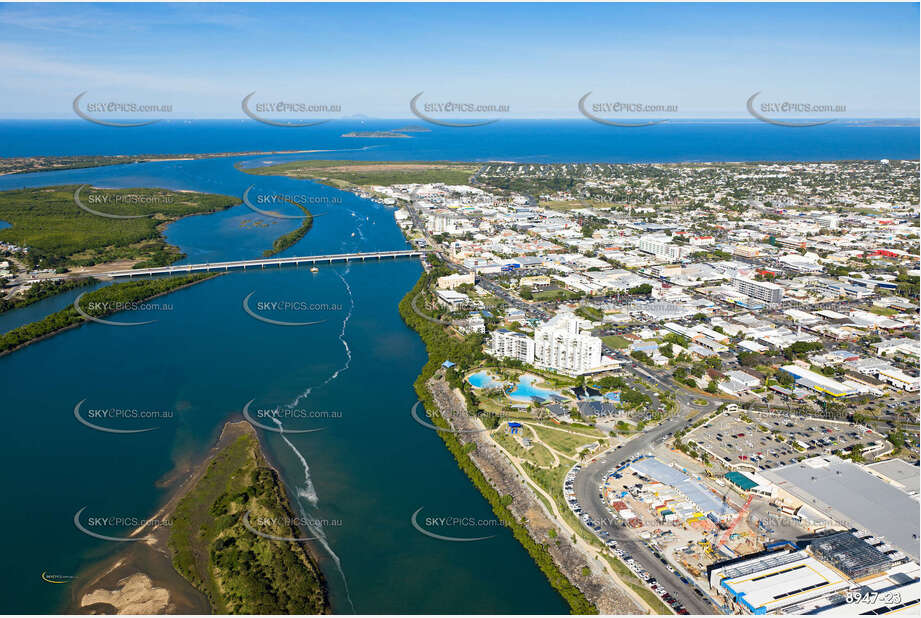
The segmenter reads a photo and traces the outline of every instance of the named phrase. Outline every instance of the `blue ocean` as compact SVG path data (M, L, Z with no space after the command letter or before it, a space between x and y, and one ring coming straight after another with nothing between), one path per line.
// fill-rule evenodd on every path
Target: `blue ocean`
M919 155L919 126L879 126L839 123L803 128L780 127L756 121L685 121L633 128L605 126L585 119L547 121L505 120L481 127L459 128L425 125L430 131L409 134L413 137L401 139L341 137L351 131L385 131L424 123L405 120L343 120L310 127L290 128L273 127L249 120L172 120L135 128L112 128L75 119L47 121L0 121L0 156L155 154L295 150L330 150L322 157L376 160L450 160L473 161L502 160L529 162L610 162L805 161L872 159L917 159Z

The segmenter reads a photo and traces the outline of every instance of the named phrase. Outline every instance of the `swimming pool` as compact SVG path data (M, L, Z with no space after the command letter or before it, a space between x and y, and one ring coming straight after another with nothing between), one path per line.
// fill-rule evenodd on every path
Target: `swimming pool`
M508 393L510 398L517 401L538 402L546 401L554 397L562 397L559 392L538 388L533 385L540 379L536 376L524 374L519 377L515 390Z
M502 386L504 384L495 380L492 377L487 371L481 371L471 375L466 380L475 388L494 388Z

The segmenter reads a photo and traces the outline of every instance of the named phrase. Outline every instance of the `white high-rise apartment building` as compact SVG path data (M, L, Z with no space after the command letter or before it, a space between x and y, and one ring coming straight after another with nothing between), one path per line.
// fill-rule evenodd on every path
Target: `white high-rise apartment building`
M781 302L783 297L783 288L776 284L768 282L762 282L740 277L737 277L732 280L733 287L737 290L746 295L771 304L776 304Z
M561 313L535 330L535 358L538 365L566 374L575 375L584 373L601 365L602 342L600 338L580 333L579 327L580 319L571 313Z
M491 342L490 352L494 357L501 358L510 358L534 365L535 355L535 341L531 338L521 333L501 329L493 332Z

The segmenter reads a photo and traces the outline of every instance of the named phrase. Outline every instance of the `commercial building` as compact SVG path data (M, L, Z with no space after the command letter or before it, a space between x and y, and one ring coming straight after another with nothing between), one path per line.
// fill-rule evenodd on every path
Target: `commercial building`
M493 332L491 340L490 352L494 357L501 358L509 358L530 364L534 364L535 356L535 343L533 339L521 333L501 329Z
M578 375L597 368L601 365L602 342L600 338L580 333L580 319L571 313L563 313L556 316L535 330L535 357L537 365L567 374Z
M855 383L843 383L799 366L800 365L782 365L781 370L793 376L798 385L832 397L846 397L856 395L860 392Z
M710 566L708 577L711 589L728 601L731 607L740 613L755 615L835 615L878 615L916 612L919 601L918 564L904 559L893 559L881 550L875 539L862 537L847 530L811 540L808 545L785 542L768 547L767 551Z
M643 492L646 496L644 500L652 507L660 511L660 516L667 521L673 520L663 516L662 506L675 516L673 521L682 521L709 516L717 520L728 520L736 515L736 511L719 497L695 479L653 457L646 457L633 462L629 467L642 477L661 484L658 488L652 484L647 484Z
M842 527L868 531L878 537L884 537L887 543L917 562L919 558L919 509L917 500L900 488L858 465L833 455L809 458L801 462L761 472L776 487L775 500L795 510L804 505L819 513L826 519Z
M897 369L892 368L880 371L877 376L879 380L901 390L912 392L918 391L921 386L921 380L917 377L910 376Z
M788 608L832 592L844 590L850 587L848 581L839 573L815 559L804 551L778 552L711 570L709 579L711 588L725 597L740 611L755 615L779 613Z
M467 284L471 285L475 285L475 276L473 273L465 274L460 274L458 273L439 277L437 281L437 287L440 289L448 289L453 290L457 288L458 286Z
M872 345L878 355L884 357L903 355L909 357L913 357L918 358L921 353L921 345L918 340L906 338L899 338L895 339L889 339L881 341Z
M917 497L921 491L921 477L918 466L910 464L904 460L893 458L865 465L864 469L912 495Z
M732 247L732 254L739 256L749 258L759 257L761 254L761 250L759 247L750 245L736 245Z
M867 288L846 283L835 279L815 277L810 280L808 286L823 293L855 299L864 299L872 296L873 292Z
M696 249L690 246L671 243L668 236L648 235L640 237L637 244L638 249L645 252L650 253L659 258L670 261L679 261L693 253Z
M452 290L435 290L435 294L438 302L444 306L450 311L458 311L464 309L476 309L482 306L482 302L475 301L466 295Z
M783 288L775 283L757 281L750 279L739 277L735 277L732 281L733 288L748 296L770 304L779 304L783 298Z

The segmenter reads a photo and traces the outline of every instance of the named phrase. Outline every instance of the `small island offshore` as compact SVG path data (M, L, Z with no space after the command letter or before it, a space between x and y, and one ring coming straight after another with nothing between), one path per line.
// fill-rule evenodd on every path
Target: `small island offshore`
M341 137L352 138L410 138L411 136L395 131L359 131L355 132L349 132L341 135Z
M74 591L69 612L85 614L330 614L325 581L314 557L299 539L303 536L277 473L267 462L252 425L243 421L227 423L206 461L189 473L178 491L149 522L163 522L139 527L131 536L143 539L107 562L91 568L84 579L87 583Z

